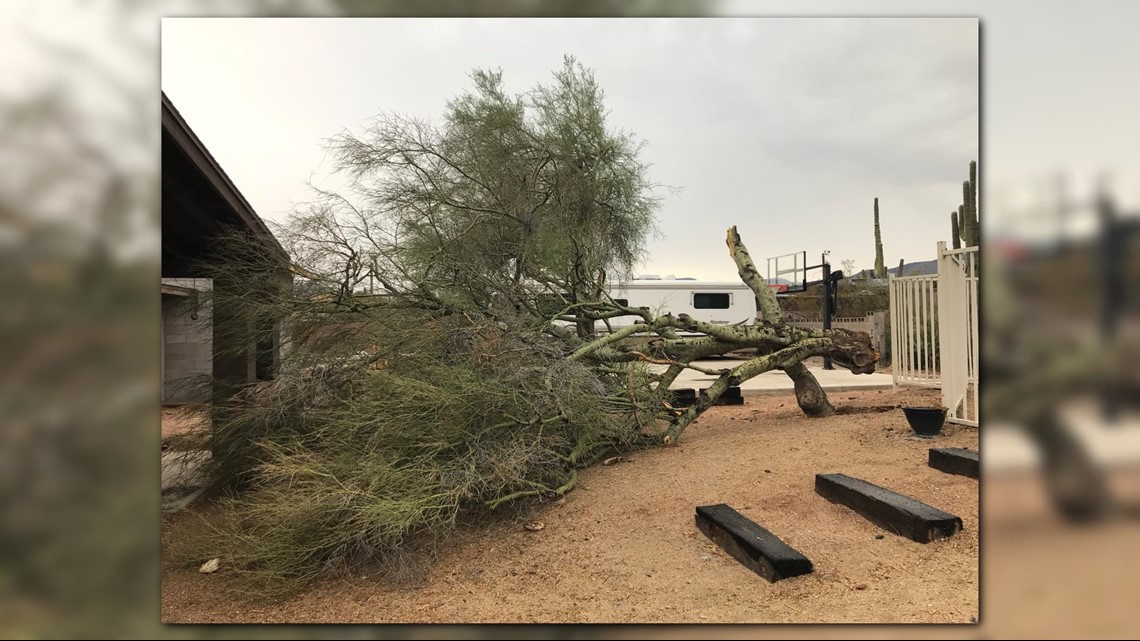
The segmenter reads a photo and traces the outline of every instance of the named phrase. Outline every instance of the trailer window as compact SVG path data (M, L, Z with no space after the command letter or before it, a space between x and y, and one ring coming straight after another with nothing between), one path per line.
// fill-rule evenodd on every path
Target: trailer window
M699 309L726 309L730 308L730 294L726 293L695 293L693 303L694 308Z
M627 299L621 298L615 298L617 299L613 299L616 304L624 307L628 307L629 303Z

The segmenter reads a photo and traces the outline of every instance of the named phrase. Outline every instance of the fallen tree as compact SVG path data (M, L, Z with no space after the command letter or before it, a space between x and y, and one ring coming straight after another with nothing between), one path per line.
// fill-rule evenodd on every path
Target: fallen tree
M403 117L382 117L360 137L346 134L333 141L334 156L351 179L354 198L327 191L277 233L293 260L294 287L281 287L272 256L259 266L257 249L238 234L221 242L210 266L218 279L237 279L244 287L213 289L241 295L227 303L234 320L214 332L236 332L224 344L256 345L256 329L283 320L291 343L274 379L244 389L217 409L210 444L213 485L230 496L224 515L193 547L228 559L232 569L258 590L291 589L366 561L392 568L470 515L535 497L558 497L574 488L578 470L617 453L675 442L728 389L764 372L781 369L795 381L796 397L806 414L820 416L835 411L803 361L821 355L859 374L873 371L877 357L866 334L796 328L784 323L778 302L759 274L735 226L726 235L728 254L757 299L757 322L732 327L623 305L608 295L607 280L627 273L640 256L657 206L632 137L607 130L599 90L590 74L568 60L551 85L514 98L503 91L499 74L475 73L475 90L453 101L440 128ZM690 407L677 407L669 387L686 368L717 377ZM744 349L754 355L734 368L708 369L699 360ZM610 322L621 317L636 321L616 328Z
M763 281L735 226L728 230L726 243L742 280L756 295L759 323L755 325L723 326L694 319L684 314L651 317L646 310L625 308L609 300L579 311L588 318L611 317L616 314L636 314L643 317L634 324L580 346L568 340L576 349L567 357L573 360L590 360L600 365L634 360L666 365L668 369L658 378L656 390L663 398L677 376L686 368L719 376L688 409L673 417L662 440L666 444L674 443L686 427L711 406L727 390L763 373L777 369L785 371L794 381L797 401L807 415L821 416L835 413L825 393L803 362L805 358L823 355L855 373L873 373L878 359L867 334L840 330L804 330L784 324L776 297ZM694 361L743 349L755 348L756 356L734 368L714 371L693 365ZM657 335L647 353L614 347L632 335ZM680 338L669 330L681 329L701 336Z

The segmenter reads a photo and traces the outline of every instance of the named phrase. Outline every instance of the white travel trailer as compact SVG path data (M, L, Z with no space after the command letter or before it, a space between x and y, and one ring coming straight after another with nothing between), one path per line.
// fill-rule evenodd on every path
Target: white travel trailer
M718 324L754 324L757 311L755 296L751 290L741 282L641 278L611 286L609 293L617 302L633 307L647 307L654 315L669 313L676 315L687 314L696 319ZM637 317L622 317L610 320L610 325L615 328L631 324Z

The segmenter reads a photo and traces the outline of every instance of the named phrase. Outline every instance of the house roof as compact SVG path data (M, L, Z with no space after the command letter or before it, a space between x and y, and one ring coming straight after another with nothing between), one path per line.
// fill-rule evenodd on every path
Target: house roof
M212 190L215 194L205 194L198 191L188 190L181 195L192 193L194 198L211 199L210 207L168 208L164 199L163 217L192 214L220 218L225 210L227 222L238 222L251 231L265 244L266 248L288 261L288 254L280 243L179 112L164 91L162 95L162 125L164 142L172 142L196 173ZM168 185L167 172L179 172L185 165L167 162L167 154L164 148L163 176L164 193ZM178 234L185 235L190 227L181 227ZM164 228L164 244L168 241ZM202 225L192 225L196 229Z

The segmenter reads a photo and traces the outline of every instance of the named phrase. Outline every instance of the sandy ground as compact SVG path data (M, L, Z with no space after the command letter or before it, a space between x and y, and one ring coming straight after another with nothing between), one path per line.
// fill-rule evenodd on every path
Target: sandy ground
M1094 526L1079 526L1063 522L1051 508L1037 473L1016 472L984 475L984 551L982 555L983 601L978 625L821 627L817 626L752 626L621 628L613 638L636 638L646 630L656 639L710 638L721 639L1017 639L1134 638L1140 626L1140 612L1135 605L1135 595L1140 593L1140 561L1135 554L1135 545L1140 535L1140 518L1126 512ZM1126 507L1140 505L1140 469L1113 470L1113 483Z
M161 411L161 428L162 439L165 444L170 438L183 435L208 424L210 419L208 405L188 404L175 406L162 406Z
M276 604L242 600L223 589L225 569L211 576L169 565L163 575L162 618L165 622L402 622L413 623L514 622L700 623L797 622L968 623L979 614L978 481L935 471L926 464L929 447L978 447L977 430L948 424L940 438L929 440L914 437L897 405L937 403L937 390L855 391L831 395L841 414L825 419L805 419L791 395L749 398L746 405L715 407L686 431L679 446L637 453L626 462L583 471L579 486L561 502L542 506L526 520L543 522L541 531L527 531L520 521L500 523L473 535L441 554L421 585L396 587L366 575L318 584L302 595ZM814 474L840 472L894 489L962 517L965 530L949 540L923 545L885 532L851 511L814 494ZM695 506L725 502L765 527L814 561L814 573L769 584L712 544L694 525ZM194 515L183 511L164 522L164 543L179 537L181 521Z

